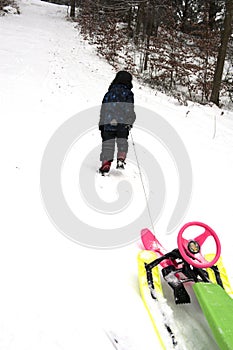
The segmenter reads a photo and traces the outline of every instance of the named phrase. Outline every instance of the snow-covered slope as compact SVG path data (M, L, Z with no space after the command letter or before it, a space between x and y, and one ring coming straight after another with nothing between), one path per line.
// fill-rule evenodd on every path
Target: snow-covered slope
M97 57L93 48L83 41L73 23L66 20L66 7L54 5L34 0L20 1L21 15L0 17L0 53L1 149L1 199L0 282L0 349L47 349L51 350L70 349L110 349L114 348L103 330L113 330L128 344L127 349L148 350L157 348L156 337L140 298L137 281L137 254L141 246L139 241L121 248L106 250L91 249L74 243L59 232L46 215L40 191L40 167L44 151L51 137L60 126L75 114L99 105L105 92L115 73L105 61ZM171 99L134 81L135 104L147 108L162 116L178 133L183 141L191 159L194 179L192 201L181 224L194 220L205 222L216 230L222 242L222 253L230 278L233 283L232 255L233 241L232 205L233 199L233 113L226 110L222 116L218 108L198 105L180 106ZM157 142L150 151L162 163L167 183L167 199L164 210L155 227L157 235L168 248L175 248L177 231L170 235L165 235L165 229L173 208L178 191L178 181L174 177L175 171L169 168L171 162L165 155ZM79 199L76 176L83 149L76 143L67 156L62 180L67 201L74 211ZM97 192L106 200L114 200L117 195L117 186L120 180L117 176L107 179L107 187L102 181L97 183ZM208 338L212 349L216 349L204 318L198 326L202 329L199 338L204 343L199 349L206 349ZM129 164L124 180L133 182L135 195L142 189L133 164ZM87 181L95 179L99 160L95 158L86 171ZM97 128L87 137L85 147L101 143ZM141 135L136 123L133 132L136 141L140 141ZM182 312L191 318L193 310L188 306ZM133 201L131 215L138 207L139 201ZM97 217L96 226L103 227L103 219ZM178 317L182 317L181 311L174 310ZM98 115L93 115L93 119L98 123ZM186 337L184 346L190 347ZM149 218L144 226L150 226ZM201 311L197 308L194 317Z

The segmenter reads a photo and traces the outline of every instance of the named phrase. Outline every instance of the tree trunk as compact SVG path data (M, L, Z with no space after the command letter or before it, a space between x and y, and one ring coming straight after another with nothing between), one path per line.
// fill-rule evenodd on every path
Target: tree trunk
M209 1L209 26L211 31L213 31L215 27L216 24L215 23L216 15L218 11L217 1L216 0L213 0Z
M70 0L70 7L71 5L70 13L70 17L73 18L75 17L75 0Z
M233 8L233 0L226 0L225 16L222 33L221 38L221 46L220 44L218 55L213 82L213 86L211 95L210 100L212 102L219 106L219 98L223 71L226 54L228 42L232 31Z
M184 6L183 13L181 21L181 31L185 33L186 32L186 28L188 13L189 0L185 0Z
M152 34L153 26L154 13L154 9L152 6L148 6L147 12L146 25L146 40L145 57L144 66L144 70L145 72L148 68L148 64L150 47L150 39Z
M136 26L135 30L134 43L137 45L139 42L139 37L141 29L142 21L144 14L144 5L143 3L138 6L136 21Z

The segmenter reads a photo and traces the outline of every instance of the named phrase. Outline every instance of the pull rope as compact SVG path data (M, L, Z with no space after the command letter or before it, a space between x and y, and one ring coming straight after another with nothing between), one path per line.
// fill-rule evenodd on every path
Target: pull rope
M155 231L152 217L148 201L145 186L143 180L141 169L138 158L136 150L136 148L133 137L131 130L129 130L129 131L131 138L132 143L135 156L139 173L140 178L144 194L146 203L146 205L149 217L151 226L153 231L154 234L155 232Z

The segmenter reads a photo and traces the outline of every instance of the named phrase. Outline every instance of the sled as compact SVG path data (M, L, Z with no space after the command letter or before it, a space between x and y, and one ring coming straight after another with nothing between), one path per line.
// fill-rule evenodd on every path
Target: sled
M174 328L174 322L166 325L167 317L164 317L164 325L168 332L172 341L172 346L164 343L166 336L159 329L158 324L162 323L157 320L157 314L151 311L151 305L153 301L159 302L163 295L163 290L161 280L161 275L173 291L175 304L186 304L192 302L186 285L192 285L192 289L196 297L211 330L216 343L221 350L233 350L233 293L226 270L221 257L221 245L217 235L208 225L198 222L192 222L185 225L180 229L177 240L178 248L168 252L166 250L150 230L146 229L141 231L142 242L145 249L140 252L138 256L139 285L142 298L152 321L155 330L160 342L162 349L171 348L175 349L177 344L179 345L177 329ZM208 239L213 239L215 246L215 253L202 255L202 249ZM194 238L184 238L190 226L202 228L205 231Z

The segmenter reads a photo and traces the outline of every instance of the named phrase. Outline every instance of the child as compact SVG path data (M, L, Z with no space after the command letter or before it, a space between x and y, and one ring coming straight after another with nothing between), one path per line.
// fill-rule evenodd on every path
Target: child
M128 139L129 131L132 127L136 117L134 110L134 95L131 90L133 86L132 83L132 75L126 71L119 71L116 75L103 99L100 113L99 130L101 131L102 143L102 150L100 156L100 160L102 161L102 165L99 170L102 175L103 175L109 172L114 157L115 147L115 141L117 145L117 168L124 168L125 161L128 150Z

